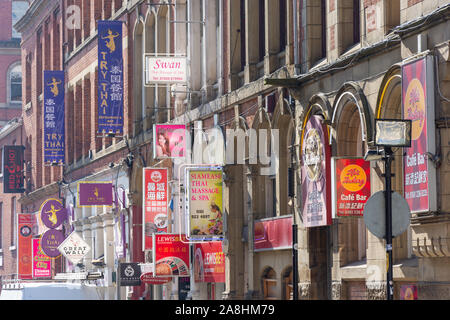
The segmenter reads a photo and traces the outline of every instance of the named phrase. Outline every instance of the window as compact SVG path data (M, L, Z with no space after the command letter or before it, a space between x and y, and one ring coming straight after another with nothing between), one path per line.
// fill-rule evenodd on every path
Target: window
M259 0L259 44L258 42L259 48L259 61L263 61L265 54L265 0Z
M278 296L276 291L277 287L277 283L276 274L274 270L272 268L268 267L264 272L262 281L263 283L263 296L264 300L273 300L277 299L277 295Z
M17 32L14 28L15 23L24 15L28 7L28 1L18 1L16 0L12 2L12 37L15 38L21 38L21 34Z
M0 250L4 249L3 248L3 237L2 233L3 227L3 204L4 203L0 202Z
M11 221L10 226L11 224L11 240L11 245L12 249L15 249L16 239L16 197L12 197L11 200L11 217L10 215L11 220L9 221Z
M9 91L9 98L11 103L21 103L22 101L22 74L21 65L19 64L15 64L10 70L8 75Z

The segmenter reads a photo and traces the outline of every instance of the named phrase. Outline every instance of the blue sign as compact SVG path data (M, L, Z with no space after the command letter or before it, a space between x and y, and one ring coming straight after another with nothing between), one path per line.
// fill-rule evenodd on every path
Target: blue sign
M98 21L98 115L98 132L105 134L123 134L123 77L122 27L122 21Z
M65 160L65 121L64 98L65 94L64 83L64 71L44 71L44 136L44 163L53 163L64 164Z

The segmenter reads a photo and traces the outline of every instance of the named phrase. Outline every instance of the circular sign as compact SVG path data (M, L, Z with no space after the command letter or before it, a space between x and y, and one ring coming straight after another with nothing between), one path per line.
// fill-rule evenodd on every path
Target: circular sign
M61 253L58 248L62 243L64 239L63 233L57 230L51 229L49 230L48 230L42 235L40 243L41 249L43 253L49 257L54 258L58 257L62 254Z
M32 231L30 227L28 226L24 226L20 228L20 232L21 236L26 237L30 236L32 233Z
M306 168L307 176L310 181L317 181L321 177L322 169L322 162L324 158L323 146L319 132L313 128L308 131L304 139L305 143L304 152L304 163Z
M63 223L66 218L66 210L60 201L56 199L48 199L41 205L40 212L40 216L41 220L45 226L51 229L55 229Z
M367 201L364 207L364 221L370 232L379 238L386 238L386 223L385 200L384 191L379 191L370 197ZM398 192L392 192L392 235L393 237L401 235L408 227L410 223L410 215L411 215L409 206L406 200Z
M364 171L364 169L357 165L352 164L345 167L342 171L340 175L340 181L343 187L348 191L353 192L357 192L364 188L367 181L367 177Z
M144 283L149 284L159 285L167 283L172 279L168 277L155 277L154 278L153 273L145 273L140 276L140 280Z
M424 127L425 119L425 99L423 86L419 80L415 78L411 80L408 86L405 97L405 119L412 119L411 138L412 140L416 140L420 137Z

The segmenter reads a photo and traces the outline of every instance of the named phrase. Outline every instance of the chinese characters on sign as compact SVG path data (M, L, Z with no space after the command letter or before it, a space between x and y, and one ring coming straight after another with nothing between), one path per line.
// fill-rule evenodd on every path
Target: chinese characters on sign
M44 100L43 104L44 112L44 163L55 163L63 164L65 160L65 131L64 90L64 71L44 71Z
M123 77L122 28L122 21L98 21L98 63L99 61L98 74L98 132L103 133L115 133L123 134L123 126L124 122L123 115L123 100L124 102Z
M43 253L40 247L40 239L33 239L33 279L40 278L50 278L51 276L51 259Z
M152 250L152 235L155 233L166 233L168 226L168 168L144 168L143 171L143 188L144 192L143 197L144 201L143 205L144 223L144 246L145 250Z
M336 214L338 217L351 216L357 216L362 217L365 203L369 198L371 194L370 181L370 162L366 161L363 159L336 159Z
M331 204L330 197L331 193L330 178L330 147L328 144L327 128L321 123L322 119L320 116L311 116L306 124L304 130L305 134L302 143L301 157L302 171L302 184L303 222L306 227L310 227L323 226L331 224Z
M155 276L172 277L176 276L187 277L190 275L189 268L189 246L184 235L183 236L172 234L153 234L153 261L155 261L155 270L154 272Z
M17 259L18 263L18 269L19 279L32 279L32 222L32 218L30 214L18 214L18 255Z
M3 193L24 193L24 176L23 172L24 152L24 146L4 146L3 151Z

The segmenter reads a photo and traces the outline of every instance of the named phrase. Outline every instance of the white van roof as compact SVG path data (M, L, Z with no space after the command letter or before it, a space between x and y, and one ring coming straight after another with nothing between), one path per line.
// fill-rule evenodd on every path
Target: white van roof
M9 288L3 287L0 296L0 300L100 300L102 299L97 290L97 286L78 283L66 283L50 282L46 283L32 282L20 282Z

